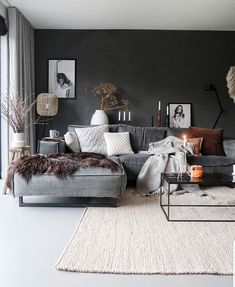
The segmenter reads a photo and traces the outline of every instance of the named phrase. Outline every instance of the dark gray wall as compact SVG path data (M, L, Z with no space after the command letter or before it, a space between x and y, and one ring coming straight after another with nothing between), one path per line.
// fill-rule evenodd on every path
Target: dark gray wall
M47 92L47 58L77 58L76 95L76 100L69 100L63 99L59 101L59 113L53 121L53 127L65 133L67 124L88 124L95 109L99 108L98 99L91 94L91 89L100 82L111 82L118 86L123 94L127 96L131 104L134 125L147 126L151 124L151 115L156 115L157 103L160 99L164 108L168 102L192 103L192 124L197 126L212 127L217 116L218 106L213 93L204 92L204 83L213 83L217 88L226 113L222 117L217 127L224 127L226 137L235 137L235 106L227 93L225 77L230 66L235 64L235 32L172 31L145 31L113 30L36 30L35 37L36 67L36 93ZM111 123L115 123L117 119L117 112L108 113ZM41 135L38 126L38 135Z

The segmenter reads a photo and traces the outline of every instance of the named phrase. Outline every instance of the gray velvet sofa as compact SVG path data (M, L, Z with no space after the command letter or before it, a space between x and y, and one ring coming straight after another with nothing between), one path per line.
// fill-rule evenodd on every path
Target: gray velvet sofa
M138 154L138 150L139 151L147 150L150 142L153 142L161 140L170 135L178 136L181 137L182 133L187 132L187 129L176 129L160 127L137 127L121 124L117 125L110 125L109 128L110 132L129 132L130 134L131 143L133 150L136 154L121 155L118 157L123 166L125 170L129 181L135 181L143 165L150 155L142 154ZM231 174L233 169L233 164L235 164L235 139L224 139L223 143L226 156L203 155L201 156L188 156L188 163L191 165L195 164L203 166L204 172L211 173L218 173ZM68 131L74 131L78 127L86 127L79 125L68 125Z

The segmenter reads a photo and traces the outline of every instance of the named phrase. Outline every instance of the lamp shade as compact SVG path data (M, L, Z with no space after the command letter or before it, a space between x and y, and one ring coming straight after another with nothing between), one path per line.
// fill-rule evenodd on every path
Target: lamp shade
M37 96L36 105L37 113L41 116L55 116L58 112L58 98L56 95L48 93L42 93Z
M232 98L235 104L235 66L231 66L226 77L227 82L228 92L231 98Z

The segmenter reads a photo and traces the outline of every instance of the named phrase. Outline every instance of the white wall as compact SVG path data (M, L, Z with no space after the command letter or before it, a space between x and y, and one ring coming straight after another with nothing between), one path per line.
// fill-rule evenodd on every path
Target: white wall
M8 163L8 157L9 151L8 153L9 145L9 128L5 121L4 122L1 118L1 150L2 168L2 172L1 177L5 177L7 171ZM8 60L7 53L8 52L7 45L7 36L2 36L1 38L0 36L1 46L1 53L0 57L1 71L4 71L4 73L1 73L1 80L0 78L1 84L1 94L5 94L6 93L8 84L7 75ZM5 18L7 13L6 11L6 7L0 2L0 14Z

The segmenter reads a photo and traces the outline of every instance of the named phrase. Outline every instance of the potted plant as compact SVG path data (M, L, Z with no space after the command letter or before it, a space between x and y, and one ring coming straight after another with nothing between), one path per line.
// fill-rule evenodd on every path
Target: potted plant
M32 104L28 104L29 97L24 100L17 96L11 95L1 96L1 103L0 108L1 116L8 124L12 129L13 131L13 137L12 146L13 148L17 148L24 147L25 145L25 129L31 125L33 123L31 123L27 125L25 124L28 117L35 103L35 100Z
M128 106L128 101L126 98L122 99L119 100L118 97L117 92L118 94L118 89L114 84L110 83L101 83L93 89L94 94L100 98L100 110L96 110L92 117L91 121L91 125L98 125L107 124L109 123L108 118L106 114L107 111L123 108Z

